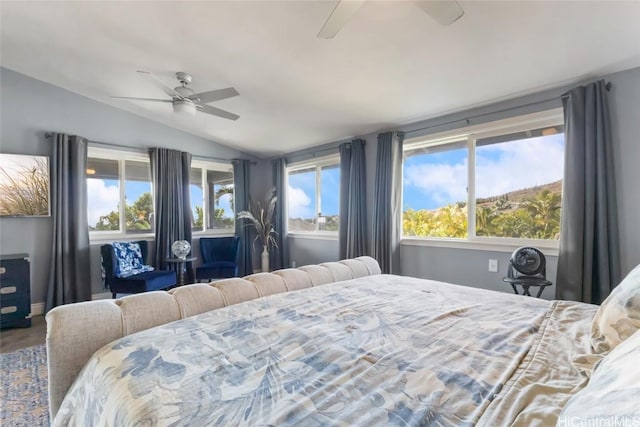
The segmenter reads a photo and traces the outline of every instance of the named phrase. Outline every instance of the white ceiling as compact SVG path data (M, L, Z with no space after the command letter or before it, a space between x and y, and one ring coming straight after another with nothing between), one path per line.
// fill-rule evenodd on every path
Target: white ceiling
M466 15L449 27L440 26L410 1L368 1L332 41L315 37L336 1L91 2L16 2L0 1L1 21L1 62L2 66L114 106L257 155L269 156L390 128L448 112L640 65L640 2L592 1L487 2L460 1ZM175 71L186 71L194 75L193 89L203 91L232 86L242 95L212 104L242 116L234 122L202 114L192 117L173 116L170 105L111 100L108 95L158 97L164 94L137 74L136 70L149 70L173 85Z

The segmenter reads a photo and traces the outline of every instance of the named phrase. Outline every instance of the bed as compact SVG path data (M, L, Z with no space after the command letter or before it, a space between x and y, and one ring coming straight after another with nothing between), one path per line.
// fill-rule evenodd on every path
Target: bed
M373 258L362 258L261 274L209 284L188 285L169 292L156 292L110 301L95 301L56 308L47 315L51 412L54 426L172 425L320 425L552 426L568 420L572 410L581 418L585 407L593 408L593 400L585 399L595 368L613 355L624 360L612 364L614 372L640 352L640 336L628 327L613 345L601 336L594 338L594 317L607 327L612 320L599 315L599 306L565 301L550 301L420 279L382 274ZM621 401L619 392L617 402L593 416L622 415L640 418L640 405ZM611 373L605 373L597 391L604 394L611 381ZM623 390L639 392L640 375ZM600 351L594 351L594 340L602 344ZM616 353L613 347L623 347L622 355Z

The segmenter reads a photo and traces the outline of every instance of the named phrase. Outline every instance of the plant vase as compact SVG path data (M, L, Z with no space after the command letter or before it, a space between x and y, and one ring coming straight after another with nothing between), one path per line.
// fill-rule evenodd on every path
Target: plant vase
M261 257L261 268L262 272L269 272L269 253L266 245L264 245Z

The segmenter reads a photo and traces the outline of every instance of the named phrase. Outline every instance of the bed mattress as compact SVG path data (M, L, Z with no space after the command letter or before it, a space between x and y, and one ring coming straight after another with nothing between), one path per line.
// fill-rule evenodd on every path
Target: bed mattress
M590 353L588 331L597 307L580 303L550 301L401 276L377 275L261 298L191 317L124 337L100 349L83 369L62 403L53 424L59 426L168 425L297 425L314 426L427 425L448 426L553 425L565 401L586 384L597 357Z

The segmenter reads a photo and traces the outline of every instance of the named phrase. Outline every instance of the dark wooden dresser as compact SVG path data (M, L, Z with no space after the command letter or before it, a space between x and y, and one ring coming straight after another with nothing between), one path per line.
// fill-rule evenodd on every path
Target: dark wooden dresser
M30 286L30 271L29 256L26 254L16 254L12 255L0 255L0 328L19 327L31 327L31 322L30 313L31 309Z

